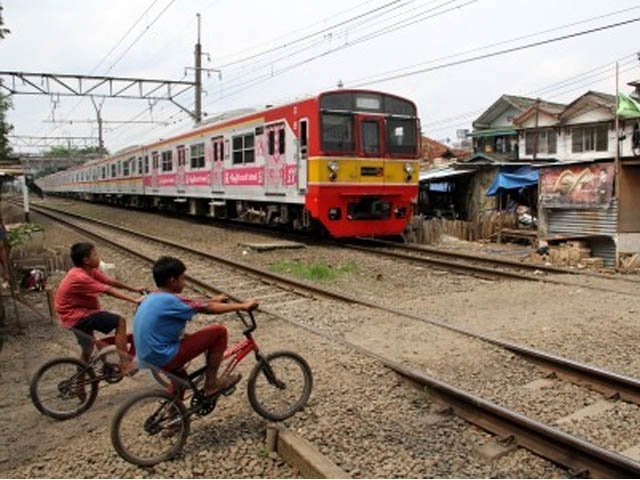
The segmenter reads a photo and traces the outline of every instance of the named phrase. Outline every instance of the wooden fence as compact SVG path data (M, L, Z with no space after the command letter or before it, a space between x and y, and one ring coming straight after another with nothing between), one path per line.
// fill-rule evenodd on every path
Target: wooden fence
M490 211L480 215L478 219L472 221L452 220L438 218L426 219L420 215L413 217L405 231L405 239L410 242L422 244L435 244L439 243L442 235L446 235L469 241L488 240L497 235L500 230L504 228L515 229L517 224L516 214L512 212L504 212Z

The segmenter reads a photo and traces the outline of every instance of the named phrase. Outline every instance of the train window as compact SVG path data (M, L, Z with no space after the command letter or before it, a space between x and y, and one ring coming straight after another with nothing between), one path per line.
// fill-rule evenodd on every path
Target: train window
M214 162L216 162L220 160L221 158L220 152L220 148L219 148L221 144L218 142L214 140L213 139L214 158Z
M144 173L147 174L149 173L149 158L150 157L146 156L144 158Z
M401 119L389 117L387 120L387 151L391 154L413 154L417 153L416 123L414 119Z
M142 175L143 173L143 162L142 157L138 157L137 165L138 165L137 171L138 175Z
M300 120L299 125L300 123L300 150L303 154L307 153L308 141L308 120Z
M285 131L284 127L283 127L279 129L279 153L284 155L285 151Z
M111 165L111 178L115 178L116 176L116 165L115 163Z
M337 114L330 114L326 113L322 115L322 147L325 152L331 152L352 153L354 149L353 120L353 115Z
M269 131L268 146L268 152L271 157L275 152L275 133L274 129Z
M168 172L172 171L173 167L172 150L162 151L162 161L161 168L162 172Z
M186 150L184 146L178 146L177 151L177 157L178 167L182 167L186 165Z
M125 177L130 175L130 160L125 160L124 162L123 160L122 175L125 176Z
M385 113L392 115L416 116L416 111L415 107L411 102L398 98L390 96L384 96L385 109L384 107Z
M199 143L190 147L190 165L192 169L204 168L205 164L205 152L204 143Z
M159 165L158 158L158 152L153 152L152 155L152 161L153 167L151 167L155 170L157 170Z
M380 155L379 121L363 121L361 124L362 153L374 155Z
M243 164L255 162L254 139L254 133L233 137L233 164Z

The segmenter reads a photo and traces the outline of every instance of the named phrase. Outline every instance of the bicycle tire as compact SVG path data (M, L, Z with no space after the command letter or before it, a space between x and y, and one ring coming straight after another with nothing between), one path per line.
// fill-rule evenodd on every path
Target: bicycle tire
M140 393L128 399L117 411L111 424L110 434L113 447L122 458L132 464L143 467L149 467L177 456L183 448L190 431L190 420L184 405L172 395L162 390L152 390ZM161 418L158 422L172 422L171 417L177 414L180 418L182 427L179 432L178 440L174 446L159 455L152 457L142 457L136 453L132 453L124 443L121 434L122 423L125 416L137 403L154 399L158 400L159 405L155 415L167 405L175 409L174 414L169 413L167 418ZM162 430L167 429L168 424L157 426L159 430L152 432L143 429L138 438L146 445L151 442L146 439L154 435L162 435ZM151 416L144 422L145 429ZM151 428L156 427L154 424Z
M257 365L253 369L250 374L247 387L248 398L252 407L259 415L268 420L275 421L281 421L290 417L302 409L306 404L311 394L313 383L313 378L311 370L307 362L299 354L285 350L272 353L259 360ZM278 368L274 369L276 361L287 359L299 368L303 379L303 387L300 395L293 404L289 406L282 411L273 411L263 404L257 391L257 380L263 376L271 386L283 390L287 387L281 388L275 386L270 378L275 371L276 379L278 374Z
M93 368L80 360L72 357L65 357L52 360L42 365L34 375L30 383L30 395L32 402L37 409L45 415L58 420L65 420L78 416L90 408L96 400L98 392L98 384ZM89 377L89 390L83 402L71 410L65 411L56 410L48 404L40 395L39 386L42 378L46 372L55 367L63 364L67 364L81 370L85 374ZM63 395L71 395L68 391L71 387L62 387L60 381L57 388L59 393ZM62 392L61 388L65 389Z
M170 384L169 378L166 373L161 370L156 368L152 368L151 373L154 379L160 386L167 388Z

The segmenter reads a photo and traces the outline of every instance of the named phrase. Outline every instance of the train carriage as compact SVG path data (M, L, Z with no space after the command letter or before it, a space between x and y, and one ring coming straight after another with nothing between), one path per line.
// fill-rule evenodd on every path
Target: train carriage
M184 134L146 145L128 148L114 155L45 177L40 182L45 192L123 205L169 209L195 215L237 219L255 223L288 225L297 230L308 230L319 226L335 237L349 237L365 235L394 235L402 232L411 213L418 189L419 122L415 105L411 101L382 92L358 90L337 90L277 107L268 107L259 111L239 111L217 117Z

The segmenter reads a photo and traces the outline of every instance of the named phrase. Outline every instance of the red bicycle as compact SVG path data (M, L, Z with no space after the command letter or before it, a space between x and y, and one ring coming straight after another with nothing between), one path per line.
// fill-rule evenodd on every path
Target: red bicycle
M93 341L96 348L88 363L73 357L56 358L42 365L34 375L30 385L30 396L35 407L43 414L58 420L62 420L76 417L90 408L97 398L99 382L104 381L108 384L114 384L119 382L124 378L119 368L120 358L115 345L115 336L109 336ZM132 358L136 355L132 334L127 334L127 352Z
M221 395L227 396L235 392L235 386L209 397L204 395L204 388L198 386L204 378L205 366L184 377L173 378L177 387L173 393L163 390L146 391L133 396L118 409L111 425L111 438L114 448L123 459L138 466L151 466L174 457L181 451L189 434L191 416L206 416L213 411ZM253 313L248 311L250 323L242 313L236 312L246 328L242 331L246 338L225 351L223 376L230 374L242 360L254 351L257 363L249 375L247 389L250 404L257 413L268 420L279 421L289 418L305 406L311 394L313 380L311 370L307 362L298 354L288 351L278 351L265 356L260 353L259 348L252 336L252 332L257 328Z

